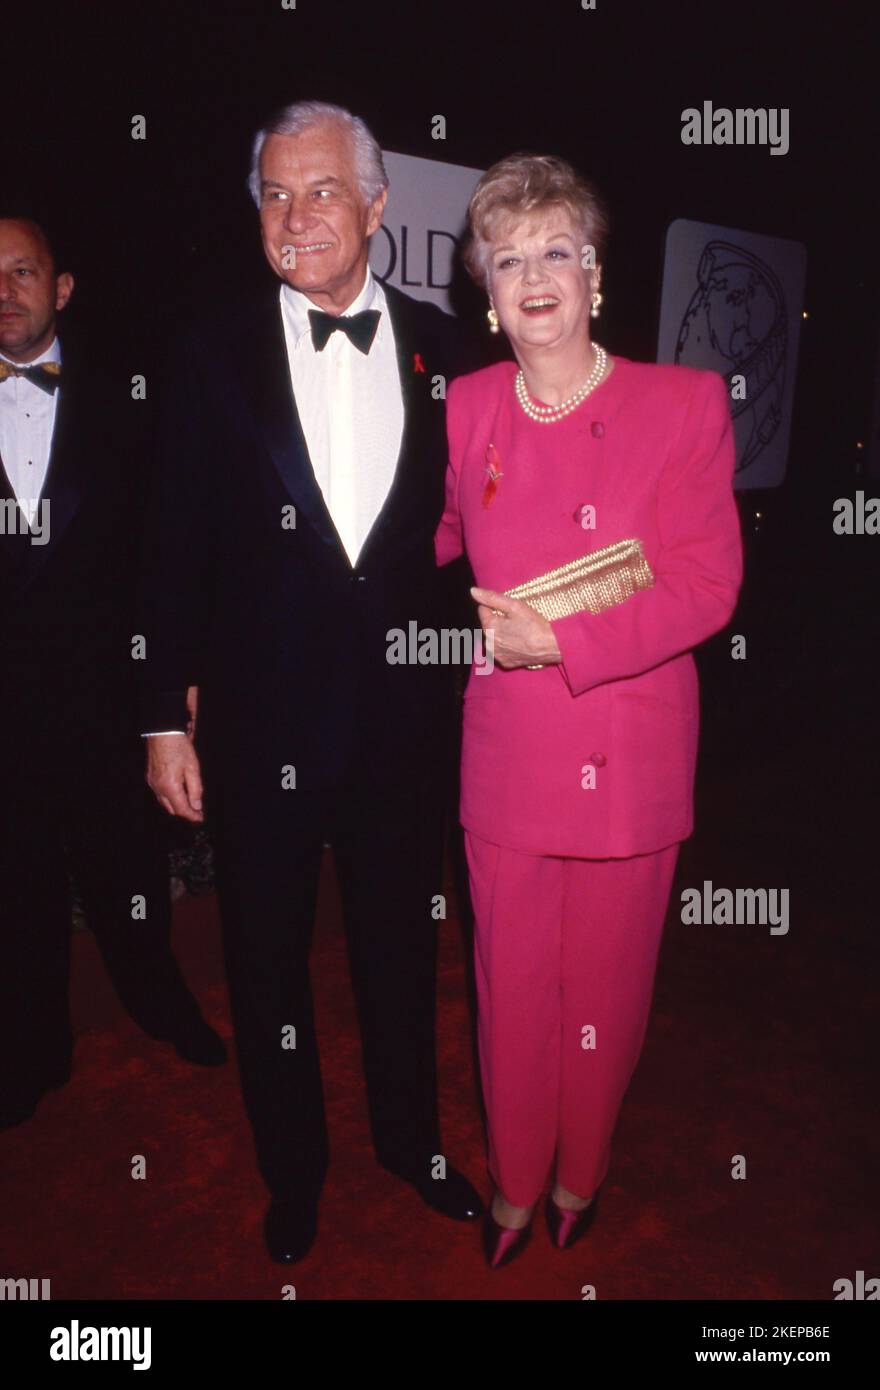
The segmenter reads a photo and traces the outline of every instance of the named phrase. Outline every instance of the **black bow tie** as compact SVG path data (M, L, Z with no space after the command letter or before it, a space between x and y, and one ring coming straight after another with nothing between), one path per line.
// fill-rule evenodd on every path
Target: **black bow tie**
M20 377L26 379L41 389L51 394L55 392L60 383L61 364L56 362L50 362L33 366L27 366L19 367L12 363L0 360L0 381L13 377Z
M375 336L381 315L379 310L366 310L351 316L334 316L319 310L309 310L308 315L312 328L313 343L316 351L323 351L333 330L342 330L362 353L368 354Z

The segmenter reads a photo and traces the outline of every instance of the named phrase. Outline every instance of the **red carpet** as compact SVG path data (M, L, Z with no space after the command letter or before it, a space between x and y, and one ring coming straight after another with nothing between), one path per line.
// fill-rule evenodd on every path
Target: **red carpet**
M641 1064L624 1105L600 1217L587 1241L565 1255L551 1249L542 1224L524 1258L496 1274L484 1268L476 1229L451 1223L425 1209L411 1190L377 1169L369 1143L357 1037L332 865L326 861L313 973L333 1151L316 1248L307 1260L286 1273L264 1255L260 1229L265 1206L232 1064L213 1072L191 1068L166 1047L144 1040L120 1009L87 932L75 937L75 1075L68 1088L45 1099L32 1122L0 1136L2 1173L2 1276L51 1278L52 1298L278 1299L287 1282L305 1299L580 1299L583 1284L593 1284L600 1299L830 1299L835 1279L877 1273L877 1231L864 1228L877 1170L876 1135L867 1084L869 1042L876 1008L861 955L874 925L849 918L845 938L822 896L793 895L793 926L787 939L756 927L683 927L676 917L677 891L710 875L717 884L791 882L759 861L765 838L754 818L749 832L704 870L697 840L686 846L661 958L654 1012ZM439 999L442 1117L447 1153L487 1193L483 1141L472 1067L472 1040L461 929L452 919L442 925ZM176 950L211 1022L230 1037L214 898L183 901L176 911ZM731 1159L746 1156L747 1180L730 1179ZM133 1155L146 1157L146 1181L130 1177ZM826 998L847 1002L829 1013Z

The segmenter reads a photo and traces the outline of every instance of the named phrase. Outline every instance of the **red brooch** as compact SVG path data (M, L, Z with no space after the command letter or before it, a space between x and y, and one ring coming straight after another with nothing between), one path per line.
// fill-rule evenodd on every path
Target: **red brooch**
M482 500L483 507L488 507L494 498L497 490L498 481L503 475L500 469L500 458L494 443L489 443L486 453L486 467L487 481L483 489Z
M413 369L414 373L425 373L426 369L423 363L422 358L420 353L416 352L414 355L413 364Z

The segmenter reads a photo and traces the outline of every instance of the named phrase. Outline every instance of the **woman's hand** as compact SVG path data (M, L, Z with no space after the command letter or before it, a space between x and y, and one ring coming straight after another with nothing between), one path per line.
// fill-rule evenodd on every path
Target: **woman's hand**
M562 657L550 623L534 609L521 600L513 599L495 591L474 587L469 591L477 603L480 623L484 634L492 633L492 651L495 662L506 670L539 665L561 664Z

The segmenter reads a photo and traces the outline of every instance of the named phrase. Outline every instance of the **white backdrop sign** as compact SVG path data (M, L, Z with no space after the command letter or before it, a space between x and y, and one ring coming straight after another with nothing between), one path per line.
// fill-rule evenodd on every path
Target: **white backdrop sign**
M678 218L667 230L657 361L717 371L727 379L737 450L736 488L776 487L783 480L787 460L806 269L806 248L800 243Z
M382 226L371 240L370 266L382 283L390 283L415 298L428 300L451 312L448 293L455 249L464 229L468 202L482 171L461 166L383 151L390 187Z

